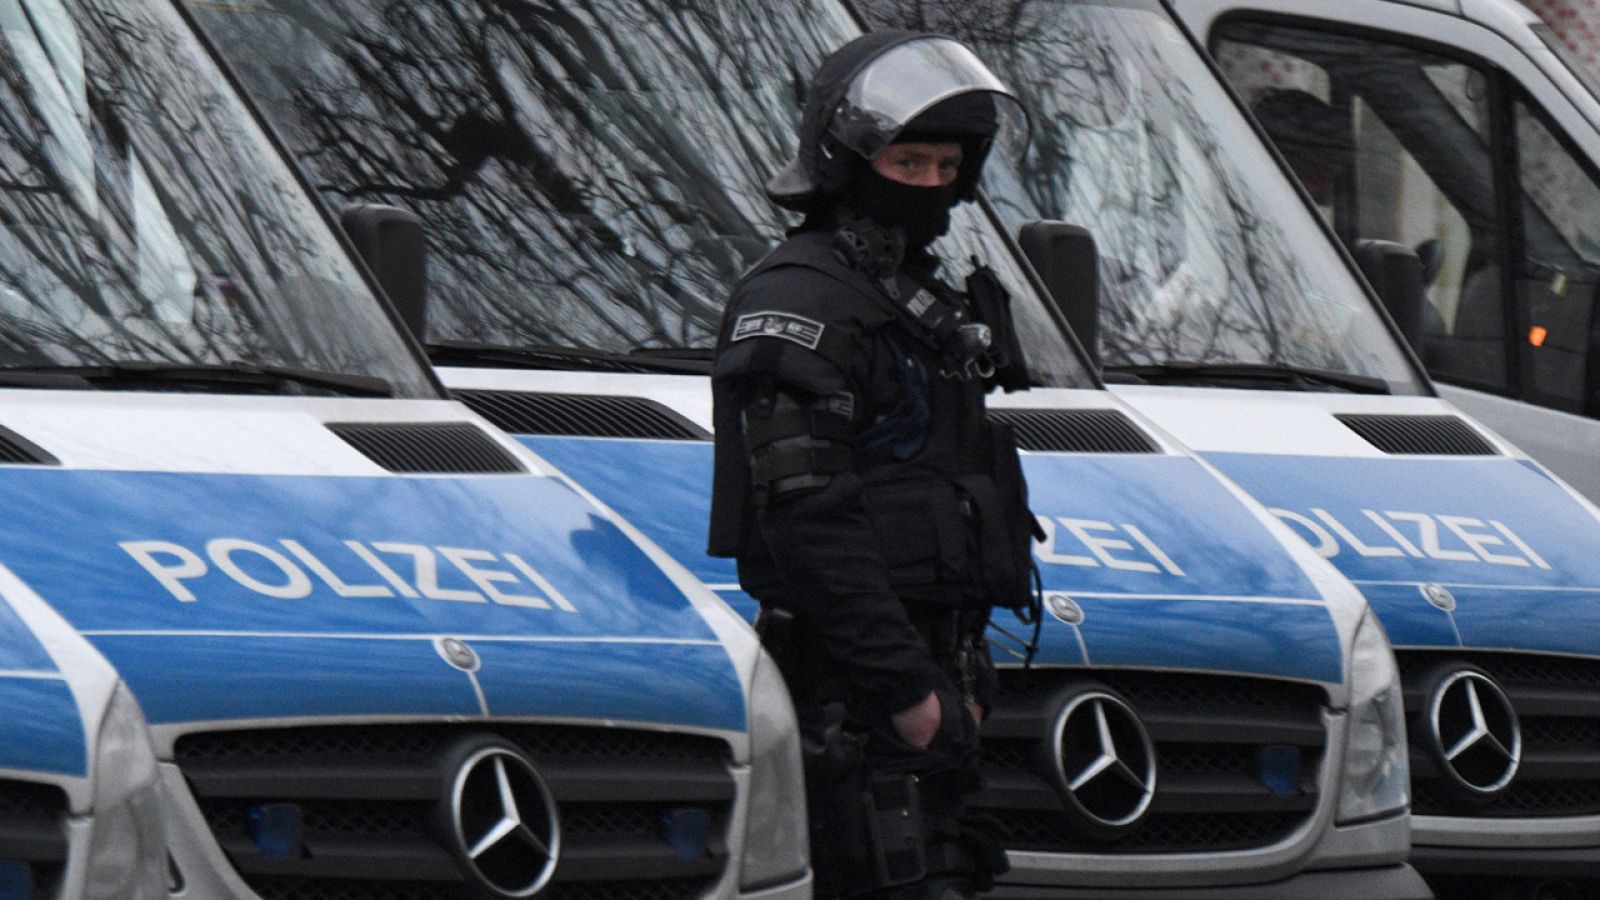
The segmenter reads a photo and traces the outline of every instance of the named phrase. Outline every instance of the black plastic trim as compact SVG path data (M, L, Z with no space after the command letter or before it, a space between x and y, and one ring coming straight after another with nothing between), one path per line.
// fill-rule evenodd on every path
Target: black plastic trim
M383 423L327 423L327 428L376 463L389 471L410 474L513 474L527 472L521 462L478 426L470 422Z
M380 900L384 898L455 898L471 892L442 830L446 784L453 775L450 749L473 735L512 743L528 756L551 791L562 823L562 857L547 896L626 900L702 896L731 862L726 836L737 794L726 742L712 737L616 728L485 723L468 728L437 725L338 726L197 733L179 738L174 755L214 836L239 874L267 900ZM292 803L301 810L305 852L285 859L265 856L250 838L250 810L264 803ZM681 859L664 835L663 816L680 809L704 811L712 824L705 855Z
M983 725L985 788L968 803L974 810L996 817L1007 849L1040 852L1083 852L1135 857L1140 854L1243 851L1268 846L1284 838L1314 815L1319 801L1318 774L1326 753L1327 736L1322 716L1327 697L1325 689L1309 684L1251 677L1067 667L1030 670L1002 669L1000 701ZM1060 698L1088 682L1103 685L1123 696L1138 715L1155 744L1158 782L1148 815L1133 831L1110 842L1086 838L1069 827L1048 768L1048 738ZM1299 761L1299 789L1274 792L1260 781L1258 754L1267 746L1293 748Z
M13 430L0 426L0 464L47 465L60 466L59 459Z
M634 438L703 441L712 439L709 432L662 404L649 399L629 396L570 394L499 390L464 389L453 392L457 399L507 433L613 438Z
M1500 456L1498 451L1464 420L1453 415L1336 414L1335 418L1369 443L1386 453L1399 455Z
M1025 450L1037 452L1099 453L1158 453L1160 447L1122 412L1112 409L1044 409L990 408L987 414L996 421L1010 424L1016 431L1019 446Z

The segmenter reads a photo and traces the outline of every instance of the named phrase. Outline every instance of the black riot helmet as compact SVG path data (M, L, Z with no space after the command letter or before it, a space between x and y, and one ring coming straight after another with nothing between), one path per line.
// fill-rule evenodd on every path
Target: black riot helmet
M884 30L863 35L825 57L810 85L799 126L797 157L766 183L769 198L780 206L805 212L844 187L859 167L897 139L962 142L963 164L956 184L959 200L973 200L984 161L995 141L1016 142L1019 153L1027 138L1027 119L1019 100L967 47L950 38L903 30Z

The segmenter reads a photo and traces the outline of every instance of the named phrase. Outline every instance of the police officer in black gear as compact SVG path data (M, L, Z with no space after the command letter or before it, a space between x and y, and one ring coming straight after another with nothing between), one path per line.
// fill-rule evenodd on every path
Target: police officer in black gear
M992 607L1026 608L1031 600L1030 512L1010 430L985 418L984 396L993 386L1019 390L1029 383L1002 286L982 267L959 290L941 281L929 244L946 231L954 205L974 198L984 158L1009 123L1026 127L1014 97L968 49L950 39L890 30L862 36L824 59L806 98L797 158L767 184L773 201L806 214L805 222L736 285L725 316L713 371L716 459L710 551L737 558L741 585L763 604L758 627L792 689L806 747L813 861L820 897L969 898L1007 868L1004 853L962 802L978 786L977 728L994 690L993 667L982 639Z

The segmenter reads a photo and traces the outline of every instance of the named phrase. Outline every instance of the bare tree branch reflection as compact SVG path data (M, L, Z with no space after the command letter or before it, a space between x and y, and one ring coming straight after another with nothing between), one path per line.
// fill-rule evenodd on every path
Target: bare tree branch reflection
M0 260L0 365L139 361L285 364L383 375L407 393L428 390L426 381L359 282L339 248L316 220L315 211L253 132L242 107L209 88L203 53L166 6L93 0L0 0Z
M856 25L835 2L696 0L350 0L335 11L314 0L262 0L248 13L208 6L195 9L198 19L254 93L324 195L334 203L387 202L410 207L426 218L431 239L430 276L438 301L430 310L430 337L512 345L542 344L626 352L638 347L709 347L730 285L792 225L765 199L763 181L790 157L801 96L820 58L856 34ZM1053 383L1082 383L1084 377L1063 341L1047 327L1029 330L1036 367ZM959 214L950 259L1004 257L998 238L969 210ZM1012 263L1002 276L1026 283ZM1028 313L1045 318L1036 296Z
M1163 11L1118 5L1070 4L1054 0L860 0L856 6L876 24L947 33L972 44L1023 97L1032 117L1032 142L1025 159L1011 161L1017 170L985 180L1010 228L1036 218L1064 219L1093 230L1102 257L1101 355L1109 365L1176 361L1278 363L1379 374L1398 363L1378 322L1332 292L1342 287L1359 301L1359 291L1314 228L1291 235L1239 157L1240 141L1255 143L1239 121L1231 144L1223 137L1230 105Z

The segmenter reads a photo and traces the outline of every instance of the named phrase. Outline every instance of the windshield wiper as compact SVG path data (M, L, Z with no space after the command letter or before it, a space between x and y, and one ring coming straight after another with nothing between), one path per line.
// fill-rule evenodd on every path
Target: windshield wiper
M1238 383L1292 390L1314 390L1332 388L1355 393L1376 394L1390 394L1391 390L1387 382L1378 378L1285 364L1213 363L1177 361L1160 364L1109 365L1104 368L1108 381L1124 383L1187 384L1209 384L1226 387Z
M503 367L582 371L601 371L637 373L708 374L710 370L710 352L690 348L665 350L639 349L625 354L593 349L536 345L504 345L470 341L447 340L428 343L426 347L431 361L438 366Z
M181 385L232 388L255 388L262 391L279 392L285 385L294 384L346 395L394 397L394 388L388 380L372 376L329 372L285 366L238 362L217 364L122 361L90 365L33 365L0 367L0 384L35 387L90 387L108 389L168 388Z

